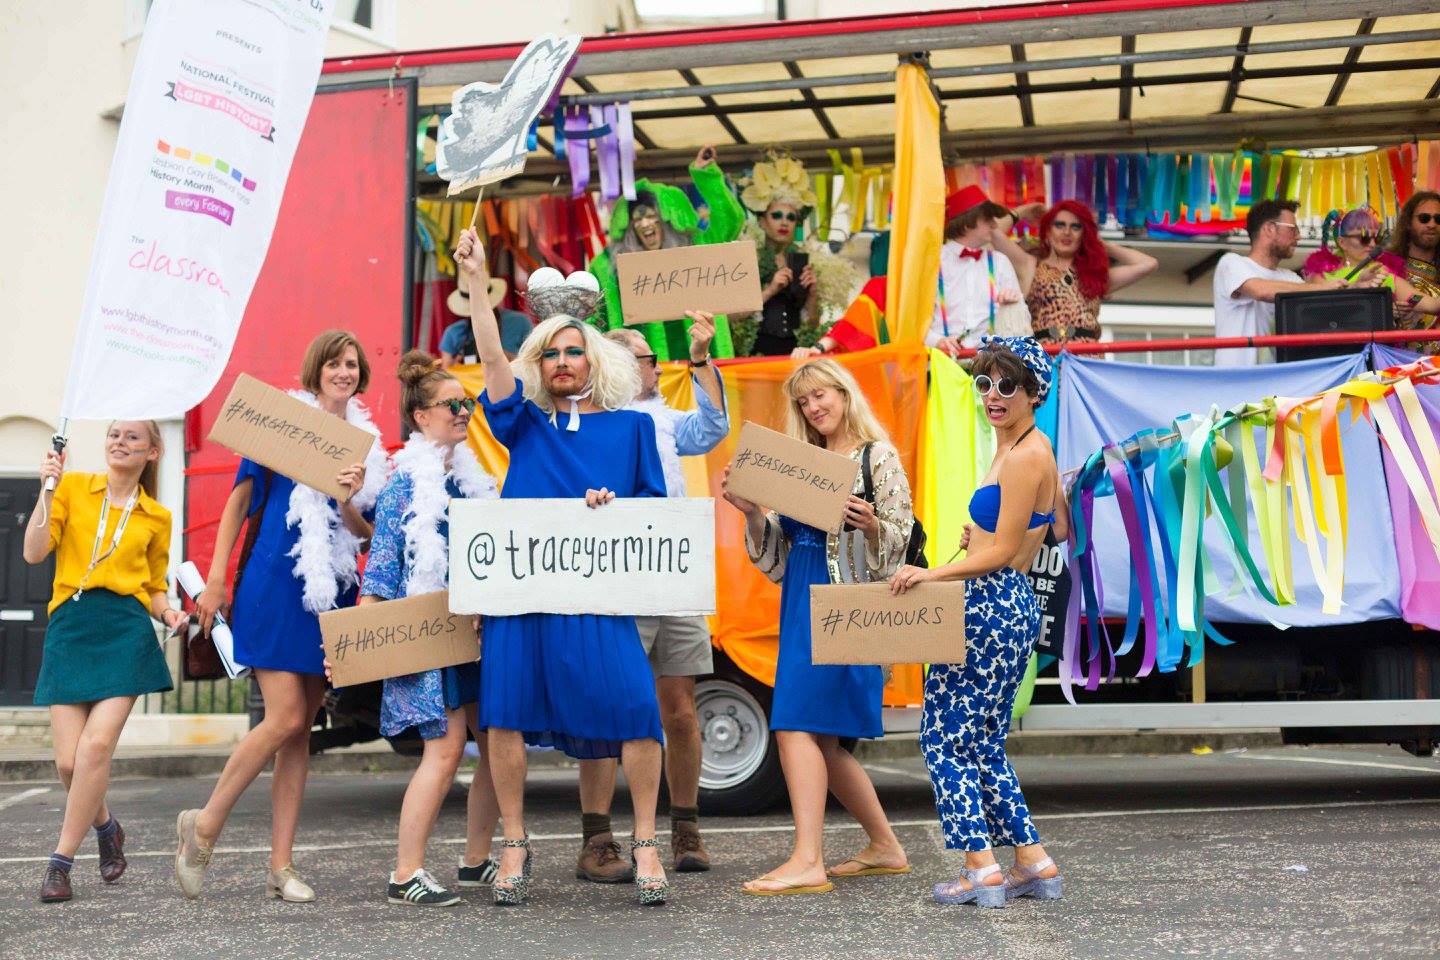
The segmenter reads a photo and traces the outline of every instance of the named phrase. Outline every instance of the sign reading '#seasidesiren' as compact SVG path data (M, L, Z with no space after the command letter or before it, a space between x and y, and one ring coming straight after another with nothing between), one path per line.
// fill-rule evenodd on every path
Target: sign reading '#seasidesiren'
M575 499L452 500L450 507L450 610L455 613L502 615L538 613L633 615L695 615L715 612L714 501L707 498L640 498L618 500L594 509Z
M314 94L334 0L155 0L150 10L132 78L104 202L61 414L73 418L169 418L181 415L208 395L226 364L254 284L265 259L291 165Z

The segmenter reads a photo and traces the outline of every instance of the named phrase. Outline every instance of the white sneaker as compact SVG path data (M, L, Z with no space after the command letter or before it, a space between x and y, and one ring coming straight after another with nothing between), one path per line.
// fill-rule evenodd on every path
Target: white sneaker
M314 890L304 882L291 864L278 871L270 872L267 879L267 896L289 903L309 903L317 899Z

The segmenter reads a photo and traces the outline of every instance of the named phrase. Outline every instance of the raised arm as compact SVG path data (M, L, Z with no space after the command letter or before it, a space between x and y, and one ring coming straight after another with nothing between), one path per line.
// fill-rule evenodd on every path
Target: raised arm
M1034 278L1037 260L1014 239L1009 234L1011 219L1005 216L997 222L991 236L993 248L1002 254L1010 261L1019 282L1022 296L1028 295Z
M462 233L453 257L459 269L465 271L471 293L470 302L472 310L471 321L480 360L482 364L486 391L492 403L508 398L514 390L515 380L509 361L503 349L497 318L488 298L488 272L483 251L476 230L466 229Z
M1114 261L1109 270L1109 285L1112 292L1137 282L1156 270L1159 264L1157 259L1141 252L1116 243L1105 241L1104 245L1107 255Z
M65 518L65 502L55 497L64 469L64 455L51 451L46 453L40 469L41 489L25 530L22 546L22 557L28 564L35 565L43 562L58 543ZM53 479L56 483L48 490L48 481Z

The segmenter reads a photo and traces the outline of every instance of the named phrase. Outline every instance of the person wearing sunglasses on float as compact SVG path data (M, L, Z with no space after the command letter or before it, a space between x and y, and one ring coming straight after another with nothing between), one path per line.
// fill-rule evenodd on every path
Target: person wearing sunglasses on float
M635 814L631 847L636 895L641 905L665 903L670 890L654 833L661 764L662 727L653 675L633 617L536 613L485 617L478 718L487 735L491 771L504 823L503 854L492 894L497 905L521 905L529 895L531 853L524 822L526 743L552 745L578 760L622 758ZM574 316L558 315L537 324L512 363L505 357L494 313L484 295L487 269L476 232L467 228L462 234L453 259L467 274L474 296L472 318L486 384L479 400L490 429L511 455L501 499L538 498L580 499L596 510L618 498L667 496L653 419L628 408L642 387L633 353Z
M764 240L760 247L760 273L763 303L759 331L751 351L753 356L789 356L798 345L797 332L804 322L815 315L818 295L817 277L807 255L799 249L794 240L804 212L798 205L774 199L758 217Z
M1416 192L1406 201L1397 217L1390 252L1404 258L1406 278L1417 291L1427 296L1440 296L1440 193L1428 190ZM1412 310L1396 310L1396 324L1403 329L1432 329L1435 325L1435 317ZM1440 341L1418 341L1408 345L1412 349L1428 354L1440 353Z
M1381 222L1375 212L1367 207L1359 207L1344 213L1333 211L1326 217L1322 231L1326 243L1306 260L1303 272L1309 282L1318 283L1339 280L1353 286L1382 287L1392 291L1397 313L1433 315L1440 313L1440 296L1426 296L1407 280L1404 260L1393 253L1383 252L1353 276L1348 276L1374 253L1380 240ZM1328 239L1336 241L1331 249Z

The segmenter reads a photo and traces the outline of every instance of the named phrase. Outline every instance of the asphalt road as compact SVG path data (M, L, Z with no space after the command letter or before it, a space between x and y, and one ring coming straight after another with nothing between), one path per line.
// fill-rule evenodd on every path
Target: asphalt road
M115 783L111 803L126 826L131 867L117 886L100 884L91 839L76 866L77 899L62 906L37 901L38 882L58 828L62 793L54 783L0 785L0 957L290 958L637 957L698 958L1076 958L1225 957L1428 958L1440 955L1440 920L1433 876L1440 852L1440 762L1389 750L1324 750L1292 748L1195 756L1020 758L1017 763L1042 832L1066 877L1066 897L1058 903L1015 902L1001 912L935 905L929 885L953 873L959 860L943 849L919 758L872 764L877 787L917 870L911 876L848 881L826 896L760 899L742 895L738 885L782 860L790 838L787 811L703 822L716 870L679 878L670 904L654 911L635 907L630 889L592 886L572 879L579 828L573 770L537 770L532 776L530 829L537 842L537 883L527 907L500 911L477 889L459 907L432 911L386 904L384 893L404 775L317 775L308 792L297 865L322 897L315 905L286 905L264 898L269 793L263 780L244 797L217 853L202 901L183 901L170 874L175 814L208 793L210 779L131 780ZM451 881L464 824L463 786L456 784L431 847L431 871ZM859 847L861 833L836 809L826 836L833 862Z

